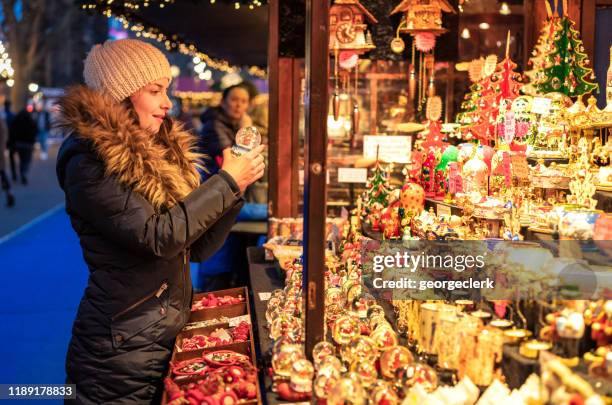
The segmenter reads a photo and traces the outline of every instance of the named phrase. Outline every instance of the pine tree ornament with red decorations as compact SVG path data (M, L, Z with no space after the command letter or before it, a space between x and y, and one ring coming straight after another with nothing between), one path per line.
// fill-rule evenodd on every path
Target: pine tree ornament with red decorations
M486 58L477 85L470 88L476 91L466 95L466 100L462 105L463 110L457 117L458 122L462 124L461 132L463 138L468 140L475 138L488 145L494 137L494 121L495 117L494 112L497 107L497 93L492 78L497 66L497 56L491 55Z
M496 125L496 143L502 143L509 146L516 134L516 123L514 114L511 110L512 102L519 96L523 83L523 79L520 73L516 72L517 64L512 61L509 56L510 31L508 30L506 48L506 52L504 60L497 65L496 70L491 78L494 89L497 108L491 112L491 119Z

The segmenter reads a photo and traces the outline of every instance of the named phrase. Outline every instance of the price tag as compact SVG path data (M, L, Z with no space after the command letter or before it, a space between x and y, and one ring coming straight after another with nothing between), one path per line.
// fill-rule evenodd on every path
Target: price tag
M551 103L551 99L542 97L534 97L532 103L531 113L541 114L545 115L550 113Z
M438 217L442 217L450 218L451 214L451 207L443 204L436 204L436 212Z
M269 292L260 292L259 295L259 299L262 301L268 301L270 299L271 295L271 293Z
M508 155L504 154L502 159L502 172L504 176L505 183L507 187L511 187L512 183L511 161Z
M528 179L529 175L529 167L526 159L524 155L512 155L511 158L511 162L512 176L521 179Z
M377 149L378 146L378 156L381 161L391 163L409 163L411 154L411 148L412 136L390 136L364 135L363 157L367 159L376 159Z
M516 126L515 115L513 111L508 111L505 115L504 130L503 137L506 144L510 144L515 136L516 130Z
M448 164L449 172L449 193L454 194L459 193L463 191L461 175L460 175L458 166L456 162L452 162Z
M367 183L367 168L338 168L338 183Z

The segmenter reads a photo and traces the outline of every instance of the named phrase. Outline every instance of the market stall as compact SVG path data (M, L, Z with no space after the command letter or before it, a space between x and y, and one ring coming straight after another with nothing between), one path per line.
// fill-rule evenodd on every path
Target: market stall
M249 249L251 320L256 341L248 353L256 356L262 401L267 403L310 402L337 404L605 404L612 398L612 268L609 131L612 126L612 90L604 109L598 108L592 94L597 88L582 42L566 4L550 3L534 52L522 70L511 56L512 33L506 33L498 55L483 55L462 65L471 82L454 118L448 111L450 90L440 91L440 78L454 82L453 65L437 63L435 50L446 32L444 16L459 11L451 1L401 1L388 12L397 18L390 47L400 53L408 48L408 63L386 65L396 71L367 71L381 66L366 55L376 47L370 30L378 18L358 0L336 0L329 5L306 1L306 37L305 88L292 94L305 101L304 110L302 216L269 219L267 244ZM403 68L402 92L380 112L381 97L362 97L363 88L372 90L371 80L394 80ZM190 398L188 392L175 389L174 404ZM205 370L195 379L205 381L213 371Z

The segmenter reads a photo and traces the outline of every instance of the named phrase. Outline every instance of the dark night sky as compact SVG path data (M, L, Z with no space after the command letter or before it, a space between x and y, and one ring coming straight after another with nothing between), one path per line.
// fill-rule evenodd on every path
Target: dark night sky
M225 59L236 65L252 65L267 66L267 49L268 9L267 5L250 9L244 6L237 10L231 5L218 2L212 5L208 1L176 0L173 4L161 9L157 7L149 7L138 13L144 20L158 27L164 32L176 34L188 41L193 41L198 48L214 58Z

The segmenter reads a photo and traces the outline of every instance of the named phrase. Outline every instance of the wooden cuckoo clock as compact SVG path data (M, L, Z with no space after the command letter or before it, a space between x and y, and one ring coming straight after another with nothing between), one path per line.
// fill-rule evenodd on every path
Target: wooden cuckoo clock
M447 31L442 25L442 12L455 13L455 11L451 4L446 0L402 0L400 4L390 13L393 14L400 12L405 14L399 28L399 32L412 34L420 32L428 32L435 35L439 35Z
M330 10L330 26L329 30L330 34L329 47L331 52L337 49L341 51L353 51L360 54L375 48L370 34L367 30L367 23L375 24L379 21L357 0L335 0Z
M402 0L393 10L390 14L404 13L396 32L396 36L391 43L391 48L394 52L401 53L404 49L404 41L399 37L399 33L408 33L413 37L412 48L412 55L409 73L409 83L410 99L417 99L418 109L420 112L428 97L433 97L435 93L435 62L433 52L436 42L436 37L448 31L442 25L442 12L453 13L457 12L447 0ZM418 51L419 73L417 79L416 66L417 56L416 51ZM418 83L418 96L416 89Z

